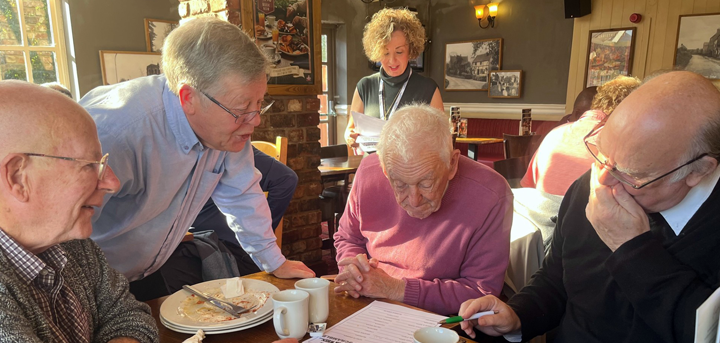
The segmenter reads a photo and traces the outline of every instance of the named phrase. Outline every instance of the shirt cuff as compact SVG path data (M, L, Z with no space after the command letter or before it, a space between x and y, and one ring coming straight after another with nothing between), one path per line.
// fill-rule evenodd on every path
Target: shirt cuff
M277 244L273 244L273 247L251 255L256 264L258 264L265 271L271 273L280 267L286 260Z
M522 340L522 334L521 330L517 330L504 335L503 334L504 339L508 341L509 342L521 342Z
M420 289L420 283L418 279L406 278L402 278L405 283L405 290L404 294L403 303L407 304L412 306L419 307Z

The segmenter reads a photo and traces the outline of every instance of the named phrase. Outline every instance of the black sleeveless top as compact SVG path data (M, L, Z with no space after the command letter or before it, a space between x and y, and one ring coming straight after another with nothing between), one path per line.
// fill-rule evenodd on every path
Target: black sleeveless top
M377 73L365 77L360 80L357 85L357 89L360 97L364 105L364 114L378 118L382 118L380 111L378 94L379 90L379 83L381 79L385 82L384 91L385 110L389 112L393 104L395 97L399 92L410 74L411 67L408 65L402 75L395 77L388 76L382 69ZM397 110L403 106L412 103L421 103L430 104L433 96L438 87L434 80L425 77L414 71L411 76L404 93L398 105Z

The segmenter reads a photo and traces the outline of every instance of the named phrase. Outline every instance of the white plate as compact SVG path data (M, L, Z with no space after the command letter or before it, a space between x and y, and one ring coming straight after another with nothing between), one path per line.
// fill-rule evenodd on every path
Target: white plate
M179 328L183 328L189 330L195 330L199 329L208 330L219 330L243 326L264 319L264 316L273 311L272 299L268 299L262 308L251 314L243 314L241 318L217 323L206 323L198 322L180 314L178 309L183 300L191 295L186 290L180 290L167 298L160 307L160 316L167 322ZM279 292L277 287L267 282L258 280L241 278L244 287L246 291L264 291L272 293ZM227 279L219 279L200 283L193 286L200 291L207 291L225 285Z
M210 335L217 334L221 334L235 332L240 331L258 326L265 323L273 318L272 312L267 315L259 319L259 320L248 325L235 327L224 329L219 330L203 329L204 333ZM197 333L197 329L189 329L185 328L177 327L171 324L164 320L164 318L160 317L162 324L169 329L176 332L187 334L193 334Z

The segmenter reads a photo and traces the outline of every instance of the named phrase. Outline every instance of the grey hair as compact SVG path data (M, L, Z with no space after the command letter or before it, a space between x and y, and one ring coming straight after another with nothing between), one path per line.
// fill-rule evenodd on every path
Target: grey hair
M168 81L170 90L177 95L182 84L187 84L202 91L213 93L221 88L220 81L225 77L230 76L239 77L241 82L248 82L265 75L268 62L266 58L250 37L235 25L216 18L207 17L194 19L184 23L169 34L164 43L162 53L162 67Z
M383 127L377 147L377 152L383 166L388 167L383 163L391 156L399 159L404 162L408 162L417 159L419 155L431 152L436 152L445 165L450 166L451 153L453 149L449 116L443 112L426 104L411 104L401 108L394 113Z
M687 153L679 163L684 163L704 153L716 159L720 158L720 112L710 116L706 124L701 126L700 131L697 135L694 135L691 142L691 146ZM670 182L676 182L682 180L693 172L701 172L705 167L703 161L696 161L674 173Z

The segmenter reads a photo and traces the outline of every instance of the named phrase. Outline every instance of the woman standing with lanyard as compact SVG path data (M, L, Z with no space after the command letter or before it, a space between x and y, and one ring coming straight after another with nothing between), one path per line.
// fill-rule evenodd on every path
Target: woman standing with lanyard
M365 53L370 60L381 63L381 70L377 73L363 78L358 82L351 105L351 111L386 120L394 113L396 109L410 103L426 103L444 112L443 104L437 84L433 80L413 72L409 65L409 61L416 58L424 50L425 36L425 31L415 14L406 9L383 9L372 16L372 20L364 27L363 44ZM355 126L351 115L345 133L345 138L348 145L354 148L359 147L355 141L360 134L354 131Z

